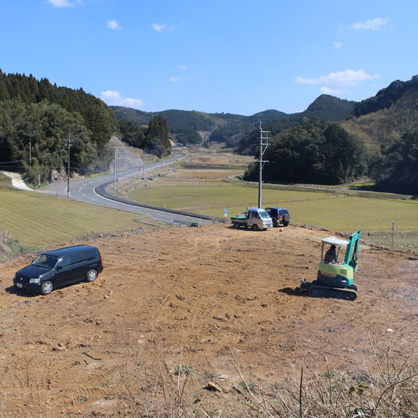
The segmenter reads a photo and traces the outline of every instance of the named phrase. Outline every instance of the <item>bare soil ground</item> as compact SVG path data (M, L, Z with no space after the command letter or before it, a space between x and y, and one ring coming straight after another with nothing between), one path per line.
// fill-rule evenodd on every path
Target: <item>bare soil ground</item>
M362 245L360 249L360 267L355 276L360 295L354 302L336 299L311 298L295 292L301 278L315 279L320 253L320 240L331 233L293 226L261 232L235 230L225 223L208 226L168 228L127 232L91 239L89 243L98 246L104 258L105 269L93 284L82 283L54 291L48 296L17 294L12 286L12 278L16 270L30 262L30 255L16 257L0 266L0 304L1 318L0 341L0 417L169 416L261 416L251 408L243 389L243 381L258 394L297 381L304 365L306 379L316 373L344 371L353 375L366 370L373 372L379 351L391 352L394 362L403 362L417 342L418 298L418 264L416 254L397 252ZM168 415L181 402L186 412ZM408 361L416 365L416 357L413 353Z

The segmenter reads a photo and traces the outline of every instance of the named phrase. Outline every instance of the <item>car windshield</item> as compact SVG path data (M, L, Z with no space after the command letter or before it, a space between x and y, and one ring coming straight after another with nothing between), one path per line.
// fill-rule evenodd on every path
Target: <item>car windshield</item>
M259 213L262 219L263 218L269 218L270 216L267 211L263 210L264 211L259 211Z
M56 256L51 255L47 254L42 254L36 258L32 263L32 265L39 267L46 268L50 268L52 269L56 264L59 258Z

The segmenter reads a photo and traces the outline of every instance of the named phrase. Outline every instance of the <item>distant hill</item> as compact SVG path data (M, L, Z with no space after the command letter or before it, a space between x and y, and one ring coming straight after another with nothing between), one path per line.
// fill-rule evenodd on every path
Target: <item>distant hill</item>
M354 105L352 116L347 119L333 122L318 118L324 103L325 117L330 118L329 107L333 99L320 97L303 113L306 117L288 129L276 130L301 116L293 115L288 118L271 122L276 131L264 156L269 163L265 168L263 179L270 182L312 182L338 184L367 178L375 181L374 190L418 196L418 75L406 82L396 81L378 92L375 96ZM255 130L240 141L238 152L256 155L259 134ZM254 181L258 180L258 166L255 162L245 172L245 179ZM348 110L354 104L346 103ZM339 111L342 103L337 102Z
M188 143L197 143L205 140L225 143L229 146L236 147L243 138L255 129L259 129L260 121L268 129L278 132L289 127L307 117L317 117L329 121L341 121L352 115L356 103L343 100L327 95L320 95L304 112L289 114L272 109L257 113L251 116L225 113L206 113L194 111L169 110L158 112L145 112L133 109L115 106L111 106L117 120L122 120L138 126L148 124L151 119L157 115L161 115L167 122L170 133L174 135L177 142Z
M418 76L414 76L408 81L395 81L372 97L359 102L344 100L325 94L321 95L302 112L289 114L272 109L263 111L250 116L226 113L206 113L194 111L168 110L160 112L147 112L121 107L111 107L117 120L128 121L137 126L148 124L151 119L157 115L162 115L167 122L169 131L176 141L188 144L193 144L209 141L223 143L241 153L251 155L255 153L259 138L259 129L261 121L263 129L271 131L271 136L290 128L305 118L319 118L329 122L335 122L366 144L370 150L380 154L382 147L386 148L404 135L408 131L418 129Z
M356 105L356 102L346 100L342 100L332 96L323 94L316 99L303 113L302 111L303 117L318 117L322 119L327 121L334 122L344 120L353 114L354 109Z
M283 112L282 112L275 110L265 110L267 111L260 112L248 117L249 120L253 122L257 122L261 121L262 122L280 119L284 119L289 117L289 115Z
M130 122L137 126L144 125L148 125L149 121L156 116L162 116L166 121L170 129L179 129L179 128L199 130L212 130L216 128L219 123L224 123L225 118L219 118L215 115L195 111L167 110L159 112L145 112L129 108L115 106L111 106L116 118L116 119Z
M151 119L157 116L161 116L166 120L169 131L175 141L188 144L192 144L201 143L203 139L207 139L212 132L220 125L227 124L229 120L236 119L235 115L225 115L223 114L219 116L195 111L169 110L158 112L145 112L129 108L115 106L111 106L116 119L122 121L129 122L136 126L147 125Z

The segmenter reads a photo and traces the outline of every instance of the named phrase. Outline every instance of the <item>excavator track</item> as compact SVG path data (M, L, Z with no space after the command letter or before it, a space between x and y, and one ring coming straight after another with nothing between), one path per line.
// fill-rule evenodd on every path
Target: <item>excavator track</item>
M335 298L349 300L355 300L357 297L357 293L355 288L340 288L334 288L332 287L313 284L308 288L308 292L310 296L316 297L331 298Z

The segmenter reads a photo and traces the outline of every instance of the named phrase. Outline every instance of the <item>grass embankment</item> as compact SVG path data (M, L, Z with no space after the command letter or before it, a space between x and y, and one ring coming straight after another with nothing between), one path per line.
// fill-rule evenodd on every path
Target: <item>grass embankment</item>
M386 198L384 199L353 196L341 191L313 191L283 190L265 187L262 191L263 207L272 206L286 207L291 211L291 223L313 225L334 231L351 232L360 229L375 243L387 246L392 246L392 222L395 222L395 247L401 249L418 249L418 200ZM230 170L218 170L214 172L202 170L182 170L160 178L154 178L153 182L138 182L130 185L127 192L130 199L155 206L181 210L223 218L226 208L228 217L241 213L249 206L257 206L258 198L258 189L239 182L226 182L225 179L234 172Z
M75 239L80 239L90 234L98 232L112 232L137 228L141 226L138 222L146 219L136 214L120 211L60 198L43 195L37 193L12 190L0 189L0 228L7 231L11 239L26 249L38 249L48 246L66 243Z

